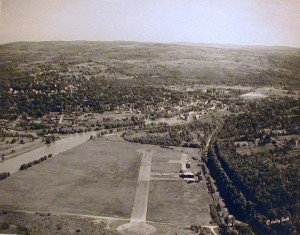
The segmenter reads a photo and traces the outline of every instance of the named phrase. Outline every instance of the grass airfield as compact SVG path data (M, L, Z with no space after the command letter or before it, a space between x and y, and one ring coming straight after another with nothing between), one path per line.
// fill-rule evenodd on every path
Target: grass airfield
M189 231L185 229L191 225L209 225L211 220L209 210L210 199L204 182L188 184L178 177L178 173L182 168L181 160L184 153L186 160L191 161L191 171L197 171L197 161L191 160L191 156L197 156L197 150L183 148L167 149L156 146L136 144L125 142L113 135L93 141L89 141L27 170L18 172L0 183L0 192L1 196L0 209L17 210L27 212L44 212L57 214L85 216L105 221L111 229L117 229L120 225L132 222L132 214L144 213L145 222L155 227L155 234L174 234L175 230L179 234L185 234ZM137 199L138 184L146 179L150 182L149 191L143 200ZM146 163L150 170L148 176L141 176L142 168L143 151L151 153L152 159ZM134 202L140 207L144 207L145 211L134 213ZM126 234L130 232L119 231Z

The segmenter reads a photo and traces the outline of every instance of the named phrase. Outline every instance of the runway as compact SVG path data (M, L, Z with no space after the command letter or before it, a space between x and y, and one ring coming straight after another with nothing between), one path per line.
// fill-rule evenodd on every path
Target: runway
M155 227L146 223L147 212L148 206L148 200L150 184L151 176L151 167L152 155L153 151L143 150L143 156L140 167L137 185L132 212L131 216L130 223L119 226L117 230L123 234L151 234L156 231Z

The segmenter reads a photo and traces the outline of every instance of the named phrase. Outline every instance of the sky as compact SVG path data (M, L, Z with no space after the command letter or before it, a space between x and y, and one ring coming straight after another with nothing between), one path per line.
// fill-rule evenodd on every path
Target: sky
M180 42L220 44L255 45L285 46L300 47L300 0L50 0L0 0L0 44L17 41L49 41L62 40L67 41L72 40L115 41L113 40L132 41L161 42L163 43Z

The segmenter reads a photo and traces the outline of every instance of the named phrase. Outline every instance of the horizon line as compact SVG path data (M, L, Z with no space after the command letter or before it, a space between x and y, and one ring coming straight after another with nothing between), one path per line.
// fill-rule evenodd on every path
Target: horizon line
M300 49L300 46L280 45L273 45L253 44L238 44L226 43L222 44L218 43L195 42L190 42L186 41L180 42L165 42L149 41L145 41L125 40L95 40L77 39L79 40L73 39L75 40L50 40L26 41L24 40L0 43L1 46L4 45L22 43L38 43L53 42L51 43L60 42L66 42L64 43L73 42L104 42L102 43L109 42L122 42L135 43L156 44L163 44L191 46L204 45L202 46L208 45L206 46L233 47L281 47L293 49Z

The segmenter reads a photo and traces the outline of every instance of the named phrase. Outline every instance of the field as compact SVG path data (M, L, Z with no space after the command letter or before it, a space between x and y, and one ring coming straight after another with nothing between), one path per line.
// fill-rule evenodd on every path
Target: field
M19 209L49 211L57 211L75 213L96 214L125 217L130 217L136 181L138 172L135 170L139 168L140 159L134 148L126 148L126 144L118 143L119 148L115 148L110 143L100 141L94 142L90 141L89 143L79 146L29 170L22 172L18 172L5 182L1 182L1 204L5 203L9 207L13 206ZM18 194L15 194L15 190L18 190Z
M0 182L1 209L22 211L27 213L36 211L60 215L68 215L73 214L97 218L109 223L110 227L115 230L121 225L130 222L129 226L135 221L142 221L145 216L145 222L155 227L155 234L174 234L175 230L179 234L187 234L186 228L192 225L209 225L211 220L209 210L209 196L204 182L188 184L183 181L178 174L187 159L191 164L191 171L197 171L197 161L191 160L192 156L197 157L197 150L180 148L172 149L161 148L157 146L144 145L128 143L121 140L115 135L111 135L104 138L88 142L63 153L25 171L21 171L13 175L6 180ZM131 230L130 234L140 232ZM125 230L118 230L126 234Z
M148 216L149 220L157 222L162 222L179 225L197 224L198 225L208 225L211 219L209 212L209 207L208 203L209 199L208 195L206 192L206 186L203 182L196 185L192 184L188 184L182 181L178 182L174 181L154 181L150 188L149 211ZM163 195L169 195L167 196L161 196Z
M5 139L3 138L0 142L0 154L1 158L2 156L7 159L8 158L16 156L22 153L28 152L43 145L43 142L39 139L34 141L33 142L31 138L24 137L22 138L12 137L6 137Z

